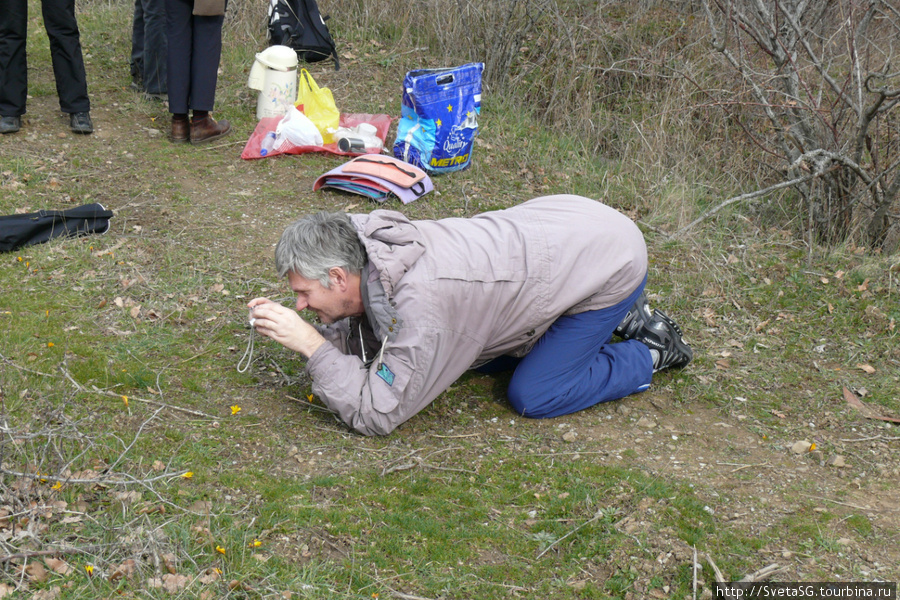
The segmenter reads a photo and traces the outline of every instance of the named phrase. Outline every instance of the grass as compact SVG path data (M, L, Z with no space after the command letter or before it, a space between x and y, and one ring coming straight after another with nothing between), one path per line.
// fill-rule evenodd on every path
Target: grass
M44 35L29 35L34 79L25 131L0 140L0 214L97 200L117 209L110 235L53 242L0 255L0 466L2 473L0 591L60 598L566 598L691 597L693 550L710 555L733 580L776 560L789 561L789 576L802 580L898 576L886 560L880 570L864 557L897 547L896 523L883 512L861 509L859 492L890 495L899 458L889 438L864 447L844 439L896 437L890 425L857 418L840 400L845 385L885 414L897 415L897 284L890 258L865 248L809 249L788 232L760 226L737 209L719 214L680 240L664 236L724 196L690 177L690 166L662 182L652 161L636 160L637 133L622 129L614 152L598 155L581 139L535 123L512 97L486 94L475 162L470 170L440 180L434 198L399 208L415 219L473 215L543 193L577 193L602 199L640 220L651 248L650 300L679 318L698 353L694 364L684 372L660 374L649 393L551 422L520 419L506 406L503 377L465 376L419 415L388 438L367 439L350 433L317 405L300 362L285 349L256 339L252 369L242 374L235 368L248 345L245 302L258 295L288 298L287 288L272 274L271 248L286 221L307 210L370 209L356 198L311 192L313 179L336 164L333 157L312 155L243 162L236 157L254 125L255 100L245 88L247 68L261 41L242 37L245 20L229 24L216 116L232 119L236 134L209 149L170 146L164 139L166 109L128 90L128 3L80 4L97 135L73 139L58 118ZM386 49L345 24L335 28L356 59L344 59L340 73L320 64L309 68L349 110L397 111L401 76L425 51L405 54L402 23L390 23L397 36ZM851 465L845 472L826 469L787 450L799 438L815 438L825 458L841 453ZM651 430L637 426L643 415L659 421Z

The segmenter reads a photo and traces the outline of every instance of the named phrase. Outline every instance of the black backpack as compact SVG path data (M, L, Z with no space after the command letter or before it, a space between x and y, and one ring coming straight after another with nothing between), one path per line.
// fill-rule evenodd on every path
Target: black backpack
M315 0L269 0L268 27L270 45L282 45L292 47L300 59L310 63L325 60L330 56L334 58L335 70L339 70L339 62L335 44L325 23L326 17L322 17Z

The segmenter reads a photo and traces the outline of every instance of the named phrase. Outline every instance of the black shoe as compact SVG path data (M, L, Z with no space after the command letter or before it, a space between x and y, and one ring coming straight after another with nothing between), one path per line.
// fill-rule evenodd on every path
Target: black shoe
M669 317L658 310L654 310L651 322L644 327L640 331L634 338L649 347L653 358L653 372L675 367L680 368L689 364L693 357L692 348L683 340L683 335L678 325Z
M613 332L624 340L634 339L640 330L652 322L652 316L648 304L646 294L642 293Z
M93 133L94 130L92 121L88 112L77 112L70 115L70 128L74 133L83 134L88 134Z
M0 118L0 134L6 134L18 132L21 127L21 117L17 116L4 116Z

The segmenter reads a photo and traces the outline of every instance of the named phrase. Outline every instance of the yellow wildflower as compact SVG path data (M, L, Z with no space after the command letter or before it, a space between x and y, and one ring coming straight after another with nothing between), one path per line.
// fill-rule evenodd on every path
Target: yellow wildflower
M193 477L194 473L190 471L187 471L181 475L182 478L189 479Z
M235 415L241 411L241 407L238 405L235 405L231 406L231 411L232 415Z
M222 547L218 545L216 545L215 548L216 551L221 554L226 554L226 550Z
M94 567L91 565L85 565L85 570L88 576L92 576L93 575Z
M260 540L256 539L253 540L253 541L249 543L249 546L252 547L258 547L262 545L262 543Z
M129 406L129 400L127 395L122 395L121 397L123 401L126 408Z

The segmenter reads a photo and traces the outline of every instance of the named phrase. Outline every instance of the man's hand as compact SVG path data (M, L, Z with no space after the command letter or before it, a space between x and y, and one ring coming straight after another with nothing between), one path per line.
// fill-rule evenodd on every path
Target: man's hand
M303 320L297 312L265 298L256 298L248 303L256 331L303 355L308 358L326 341L312 325Z

